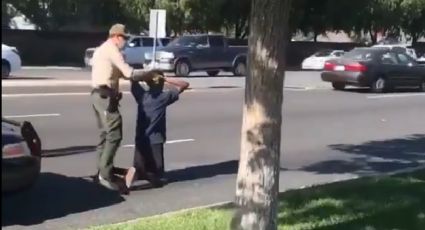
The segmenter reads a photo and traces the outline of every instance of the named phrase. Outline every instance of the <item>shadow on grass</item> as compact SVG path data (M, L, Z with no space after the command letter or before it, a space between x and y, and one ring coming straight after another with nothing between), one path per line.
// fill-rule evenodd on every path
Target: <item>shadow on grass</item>
M349 182L320 186L311 189L292 191L286 192L280 195L279 211L279 229L318 229L322 230L345 229L403 229L414 230L425 229L425 170L423 170L405 177L367 178Z

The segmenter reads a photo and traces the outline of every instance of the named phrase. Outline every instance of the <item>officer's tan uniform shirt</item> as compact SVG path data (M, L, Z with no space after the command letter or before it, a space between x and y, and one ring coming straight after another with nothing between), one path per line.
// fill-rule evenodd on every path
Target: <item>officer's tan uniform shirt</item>
M127 77L127 78L131 77L133 70L124 60L123 56L120 52L118 48L110 41L106 41L100 46L96 49L93 55L92 62L92 87L96 88L102 85L106 85L114 89L119 90L119 79L123 76Z

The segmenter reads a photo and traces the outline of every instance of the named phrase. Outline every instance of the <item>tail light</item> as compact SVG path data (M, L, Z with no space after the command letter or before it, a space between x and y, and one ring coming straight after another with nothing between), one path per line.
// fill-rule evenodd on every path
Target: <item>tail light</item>
M324 69L329 71L333 71L335 66L337 65L334 64L329 62L325 62Z
M17 143L4 145L2 149L2 158L5 159L15 158L25 156L29 156L30 151L27 146L26 142L19 142Z
M345 65L345 69L346 71L357 72L364 72L368 69L367 68L366 66L359 63L354 63L356 64Z
M359 63L355 63L347 65L338 65L330 62L326 62L324 68L325 70L330 71L340 71L359 72L363 72L367 71L367 66L363 65Z

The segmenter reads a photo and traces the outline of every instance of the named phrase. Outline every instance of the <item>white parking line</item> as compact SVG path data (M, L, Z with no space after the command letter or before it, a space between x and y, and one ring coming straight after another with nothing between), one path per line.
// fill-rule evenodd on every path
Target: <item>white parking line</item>
M425 93L407 93L405 94L391 94L381 95L367 96L368 99L376 99L391 98L395 98L408 97L425 96Z
M174 144L178 143L191 142L195 141L195 139L178 139L176 140L171 140L166 142L166 144ZM124 145L121 147L128 148L133 148L136 146L133 144L127 144L129 145Z
M21 118L38 117L50 117L61 116L61 115L56 113L54 114L38 114L22 115L13 115L3 116L6 118Z
M33 93L13 94L2 94L2 99L5 98L16 98L35 97L42 97L61 96L88 96L92 93L88 92L60 92L58 93ZM212 92L208 90L210 89L189 89L185 91L185 93L202 92ZM227 89L214 89L217 90L223 90L227 91L232 90L240 90L240 88L231 88ZM130 91L124 91L121 93L128 95L132 94L131 93Z
M2 98L13 98L32 97L40 97L59 96L86 96L90 95L90 92L72 92L68 93L35 93L17 94L2 94ZM124 91L123 94L130 94L132 93L128 91Z

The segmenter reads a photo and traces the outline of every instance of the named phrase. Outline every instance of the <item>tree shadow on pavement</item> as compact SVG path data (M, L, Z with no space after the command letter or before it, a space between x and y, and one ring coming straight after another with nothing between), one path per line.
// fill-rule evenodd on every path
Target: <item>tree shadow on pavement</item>
M69 177L62 175L51 173L41 173L39 178L31 189L11 194L2 195L2 226L20 225L27 226L40 224L48 220L59 218L72 214L78 213L110 206L124 201L120 194L114 191L109 190L99 185L85 179L76 177Z
M385 95L385 93L372 93L370 89L371 88L358 87L354 88L347 88L342 91L349 92L363 94L370 94ZM422 92L416 87L411 87L407 88L396 88L386 93L395 93L399 94L404 93L409 93Z
M238 169L238 160L232 160L230 161L222 162L214 164L197 166L190 167L182 169L168 171L166 174L169 183L187 181L208 178L220 175L229 175L236 174Z
M324 174L339 173L353 173L359 175L367 175L373 173L382 173L405 169L425 165L425 134L416 134L402 138L377 141L370 141L359 145L345 144L329 145L330 149L353 155L355 156L348 160L334 160L321 162L302 168L306 171Z
M60 157L64 156L80 154L93 152L96 150L96 146L73 146L71 147L61 148L55 149L51 149L43 150L42 153L42 157L46 158L51 157Z

